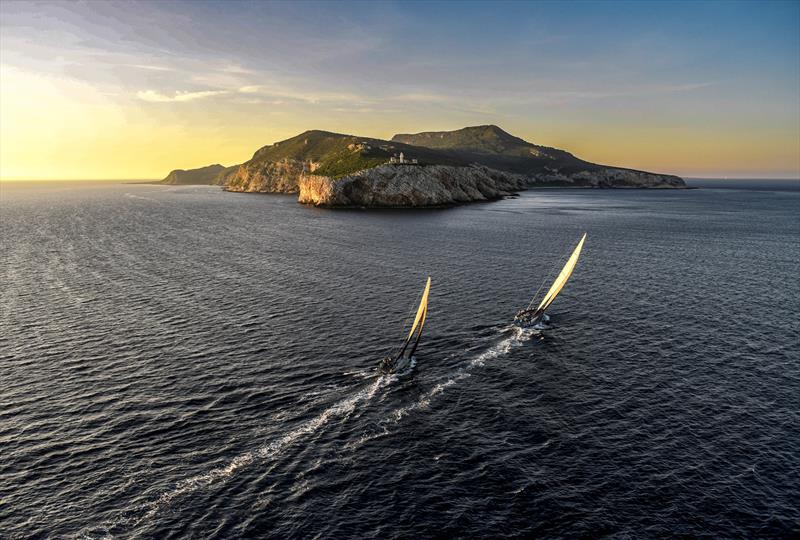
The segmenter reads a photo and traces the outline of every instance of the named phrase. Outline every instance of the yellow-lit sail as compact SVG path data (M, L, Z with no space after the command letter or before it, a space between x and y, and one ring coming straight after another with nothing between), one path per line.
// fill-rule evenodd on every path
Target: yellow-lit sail
M541 312L545 310L554 300L569 279L578 261L587 234L585 232L581 239L562 270L553 284L543 298L536 311Z
M418 325L421 327L425 320L426 316L428 299L431 283L431 278L428 277L427 281L416 316L411 329L406 339L410 340L412 336L417 329Z
M427 302L426 300L425 308L424 310L418 326L418 335L421 334L423 327L427 317Z

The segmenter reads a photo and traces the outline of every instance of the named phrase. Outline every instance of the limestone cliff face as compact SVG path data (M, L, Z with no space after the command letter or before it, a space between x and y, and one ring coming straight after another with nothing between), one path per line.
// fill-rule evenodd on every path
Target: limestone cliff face
M383 165L337 179L314 175L303 175L299 180L299 203L328 207L378 207L391 208L443 206L478 201L495 200L527 188L528 177L494 170L481 166L459 167L436 165L427 166L401 165Z
M296 160L283 160L278 162L246 163L240 166L237 171L225 179L225 187L228 191L274 193L295 193L299 191L298 182L303 175L316 169L316 163Z
M556 171L547 171L533 175L530 182L531 187L540 184L572 185L581 187L636 188L685 188L686 184L680 177L612 167L572 173L564 173Z
M229 179L233 177L240 167L240 165L234 165L225 168L215 176L212 182L213 185L224 186L226 185Z
M407 165L389 164L363 170L338 179L312 173L319 167L314 161L283 160L278 162L245 163L227 177L225 187L228 191L274 193L299 193L298 202L324 207L368 207L401 208L441 206L499 199L530 187L553 185L560 186L621 188L626 187L675 188L685 187L683 180L678 177L617 168L606 168L568 173L557 171L546 171L530 176L500 171L483 166Z

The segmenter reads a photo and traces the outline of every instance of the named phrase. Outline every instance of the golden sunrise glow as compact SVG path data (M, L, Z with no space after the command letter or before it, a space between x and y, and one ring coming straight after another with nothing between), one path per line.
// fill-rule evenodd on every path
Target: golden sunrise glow
M208 118L212 110L206 96L194 101L153 102L105 94L77 81L37 75L2 65L2 99L0 103L0 161L3 179L159 179L172 169L200 167L214 162L229 165L246 161L259 147L315 127L378 137L389 137L409 123L397 114L379 115L373 120L360 113L349 119L347 112L312 114L293 104L284 113L272 106L264 111L246 102L232 104L219 119ZM649 125L615 125L611 123L569 121L531 129L516 118L504 126L513 133L538 144L563 148L588 161L632 168L688 175L705 175L761 172L779 176L793 170L800 177L800 149L797 132L789 128L749 129L744 125L732 130L694 124L670 128ZM458 128L462 126L434 118L432 122L418 124L417 131ZM490 115L476 115L473 123L493 121Z
M611 41L570 31L571 22L548 40L515 43L515 33L489 29L498 43L487 50L461 35L449 36L436 48L423 44L436 36L393 33L379 7L371 19L354 26L315 28L316 23L278 5L250 6L254 20L231 14L222 21L198 18L187 28L183 14L166 3L148 3L146 14L125 3L82 4L3 3L2 62L0 66L0 179L158 179L177 168L194 168L216 163L228 166L246 161L260 147L313 128L387 139L394 134L457 129L469 125L492 124L536 144L561 148L591 162L685 176L800 177L800 46L797 27L741 26L718 30L721 35L688 42L647 33L631 21L629 28L649 49L614 32ZM722 62L714 51L722 43L734 49L740 39L758 40L762 49L747 49L746 58ZM258 40L239 29L258 27ZM609 38L602 26L592 25L593 32ZM159 33L139 32L157 22ZM235 43L218 36L242 35ZM116 32L129 36L124 40L110 39ZM350 17L368 16L357 10Z
M201 166L214 162L230 164L247 159L256 148L248 144L246 126L243 140L233 140L225 133L200 120L192 125L192 117L177 123L171 110L148 111L132 102L121 103L112 96L103 95L88 85L73 81L33 75L2 65L2 100L0 104L1 129L0 134L0 163L3 179L139 179L160 178L174 168Z

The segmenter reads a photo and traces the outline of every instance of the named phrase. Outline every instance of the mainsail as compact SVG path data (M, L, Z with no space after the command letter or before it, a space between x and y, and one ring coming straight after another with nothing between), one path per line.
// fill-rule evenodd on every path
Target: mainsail
M419 342L427 314L427 307L429 294L431 283L431 278L428 277L426 285L424 289L418 310L410 331L398 355L398 358L404 354L415 333L417 334L416 339L409 355L413 355Z
M416 316L409 333L407 339L411 338L417 328L417 326L424 323L425 316L427 309L428 298L430 289L431 282L431 278L429 276L424 290Z
M540 315L550 306L564 286L572 274L577 263L587 234L584 234L556 279L541 301L534 313L534 317Z

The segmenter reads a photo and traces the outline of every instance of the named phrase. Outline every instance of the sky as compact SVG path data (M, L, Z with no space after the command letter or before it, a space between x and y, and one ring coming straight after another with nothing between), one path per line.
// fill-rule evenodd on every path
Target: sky
M171 169L242 163L260 147L313 128L387 139L396 133L457 129L469 125L493 124L536 144L562 148L588 161L692 177L800 178L800 1L720 2L269 2L135 1L41 2L5 0L0 3L0 179L147 179L164 177Z

